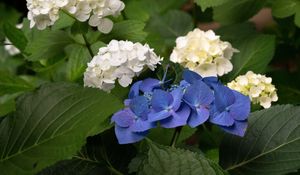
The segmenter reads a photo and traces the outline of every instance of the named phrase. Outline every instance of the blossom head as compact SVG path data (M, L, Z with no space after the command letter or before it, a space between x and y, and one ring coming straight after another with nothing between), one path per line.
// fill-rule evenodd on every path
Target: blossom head
M82 0L27 0L27 7L29 11L28 14L28 18L30 21L30 27L37 26L38 29L42 30L49 26L53 25L59 18L59 11L62 10L70 14L79 21L84 22L88 20L89 26L97 27L100 32L105 33L109 33L112 29L113 23L107 16L115 16L119 15L122 10L123 10L125 6L123 2L119 0L104 0L100 1Z
M84 75L84 82L85 86L91 87L95 87L106 91L110 91L114 86L117 80L122 87L128 87L132 82L133 77L138 76L142 72L145 67L147 67L153 71L158 63L159 64L162 59L153 52L153 49L149 48L147 44L143 45L139 43L133 43L129 41L121 41L113 40L105 47L100 48L98 54L88 63L88 67Z
M241 93L248 96L254 104L259 104L263 107L268 109L271 105L271 103L277 101L278 99L275 86L272 83L272 78L260 74L256 74L251 71L249 71L244 75L238 76L236 79L227 84L228 87Z
M234 49L229 42L221 41L219 36L217 35L211 30L205 32L200 30L201 29L196 28L185 36L178 37L176 40L176 46L173 51L170 58L172 62L178 63L187 68L196 72L204 77L213 76L221 76L231 71L233 67L230 60L234 52L238 52L238 50Z
M250 99L246 96L236 91L232 90L225 86L221 84L215 84L214 87L214 92L215 100L210 110L210 117L209 121L221 127L225 131L236 135L243 136L245 133L247 126L247 119L250 113Z

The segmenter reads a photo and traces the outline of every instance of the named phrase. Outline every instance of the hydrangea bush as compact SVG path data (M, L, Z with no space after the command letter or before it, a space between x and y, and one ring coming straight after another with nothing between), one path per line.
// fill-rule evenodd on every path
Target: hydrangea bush
M129 174L148 175L152 174L165 175L229 175L295 175L300 169L300 125L299 60L300 36L298 8L300 4L297 0L285 0L267 1L245 0L238 2L227 0L214 1L208 0L198 0L192 1L177 0L26 0L27 11L22 13L4 3L0 3L0 38L2 43L0 52L0 175L70 175ZM269 13L271 20L261 26L254 16L260 11Z

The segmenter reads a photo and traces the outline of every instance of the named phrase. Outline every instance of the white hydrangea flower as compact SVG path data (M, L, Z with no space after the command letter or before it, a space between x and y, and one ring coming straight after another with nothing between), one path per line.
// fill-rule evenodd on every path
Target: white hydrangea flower
M178 63L189 69L194 71L198 73L203 77L214 76L221 76L230 72L233 68L232 64L230 60L234 52L238 52L238 50L233 48L229 42L221 41L219 36L215 34L211 29L205 32L197 28L196 28L185 36L178 37L176 40L176 45L169 59L173 62Z
M153 50L147 44L143 45L139 43L133 43L129 41L121 41L113 40L105 47L100 48L98 53L88 64L88 66L84 75L84 85L88 87L93 87L101 89L105 91L109 91L113 88L116 81L123 87L127 87L132 83L132 79L137 76L142 72L145 67L147 67L153 71L162 59L153 52Z
M28 14L28 18L30 21L30 27L37 26L38 29L42 30L49 26L53 25L57 21L59 17L59 11L62 10L66 11L72 15L78 20L82 22L88 21L91 26L96 27L103 33L108 33L112 30L113 26L113 22L107 17L110 16L118 16L125 6L123 2L119 0L27 0L27 7L29 11Z
M249 71L244 75L238 76L236 79L227 84L228 87L244 94L245 95L249 96L253 104L259 104L265 108L269 108L271 106L271 102L274 102L278 100L278 96L277 95L275 86L272 83L272 78L260 74L256 74L251 71Z
M20 53L20 50L14 46L8 38L5 38L4 44L5 43L4 49L8 52L8 54L12 56L16 55ZM23 26L23 24L18 24L17 23L16 28L21 29Z

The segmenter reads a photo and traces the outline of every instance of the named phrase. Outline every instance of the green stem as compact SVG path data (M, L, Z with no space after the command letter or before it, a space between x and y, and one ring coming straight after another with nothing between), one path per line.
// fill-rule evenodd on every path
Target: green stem
M175 146L180 135L180 133L182 129L182 127L178 127L176 128L175 129L175 130L171 140L171 144L170 145L171 147L175 147Z
M83 33L82 32L82 36L84 40L86 46L89 52L89 53L93 59L94 55L93 52L91 48L91 44L89 43L85 34Z
M111 166L108 167L111 172L116 175L122 175L124 174L120 172L113 167Z
M94 55L91 48L91 44L89 43L85 34L83 33L81 33L82 36L84 40L85 43L85 47L86 46L88 50L90 55L91 55L92 59L94 56ZM62 12L69 16L70 17L77 21L77 19L71 14L67 11L63 9Z

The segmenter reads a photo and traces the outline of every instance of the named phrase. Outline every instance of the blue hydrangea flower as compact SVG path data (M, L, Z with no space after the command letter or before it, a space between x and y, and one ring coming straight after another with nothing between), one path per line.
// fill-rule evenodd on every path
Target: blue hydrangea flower
M153 92L153 96L151 102L152 107L152 111L148 114L148 117L149 121L160 121L160 126L166 128L174 128L176 127L185 125L190 114L190 108L182 102L183 92L181 88L177 88L170 92L165 91L161 90L156 90Z
M115 123L115 132L119 143L122 144L133 143L141 140L145 137L148 132L148 130L155 127L157 125L153 122L149 122L147 116L149 112L149 102L147 98L143 96L137 96L130 100L129 108L126 108L114 114L111 120Z
M210 117L209 121L220 126L224 130L232 134L240 136L244 136L247 126L247 119L250 113L250 98L236 91L232 90L225 86L220 84L214 84L214 93L215 99L214 103L211 108L210 113Z
M214 96L211 89L204 83L201 81L195 81L191 86L187 87L184 95L183 99L192 109L192 111L187 123L188 123L188 125L192 127L196 127L201 124L208 120L209 116L209 111L210 105L213 101L214 100Z
M189 84L193 84L193 83L198 81L202 81L211 88L212 88L213 85L218 84L220 83L217 77L208 77L202 78L199 74L194 72L187 69L183 71L183 85L184 83L185 82Z
M146 78L148 79L143 80L140 87L140 90L144 92L151 92L155 89L161 89L161 84L162 86L163 82L157 79L150 78Z

